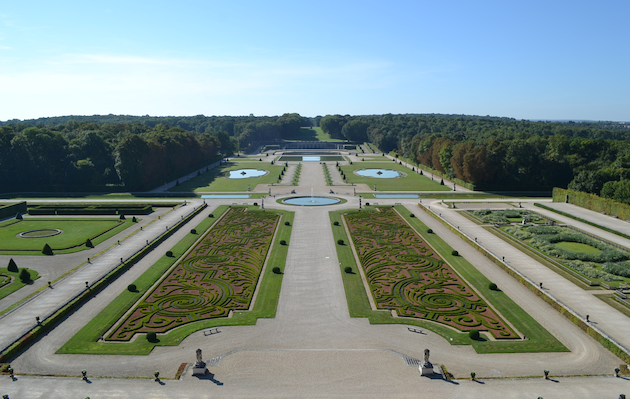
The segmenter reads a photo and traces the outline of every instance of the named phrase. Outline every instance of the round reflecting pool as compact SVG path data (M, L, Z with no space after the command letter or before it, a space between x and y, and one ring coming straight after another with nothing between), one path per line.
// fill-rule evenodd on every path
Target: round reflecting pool
M355 173L361 176L367 177L380 178L396 178L404 175L402 173L394 170L386 169L364 169L362 170L357 170Z
M23 238L41 238L53 236L60 234L64 231L54 228L48 228L46 229L39 229L26 231L18 234L18 237Z
M237 169L239 170L235 170L229 171L229 175L228 178L233 179L241 179L253 177L259 177L264 175L268 173L269 172L265 170L251 169Z
M293 197L285 199L281 202L292 205L309 206L313 206L330 205L339 203L341 200L336 198L322 197L312 196L314 197L306 196L302 197Z

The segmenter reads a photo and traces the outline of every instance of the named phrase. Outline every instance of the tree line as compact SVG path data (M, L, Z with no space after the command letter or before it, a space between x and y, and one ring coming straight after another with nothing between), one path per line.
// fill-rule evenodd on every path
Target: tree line
M232 144L228 134L202 134L160 124L151 127L137 123L102 124L90 122L69 121L55 126L8 125L0 127L0 192L25 191L110 191L115 190L136 191L149 189L220 159L219 150Z

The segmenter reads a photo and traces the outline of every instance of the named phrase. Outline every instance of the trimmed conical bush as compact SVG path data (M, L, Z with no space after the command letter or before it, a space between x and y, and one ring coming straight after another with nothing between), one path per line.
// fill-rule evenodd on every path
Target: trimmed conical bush
M91 238L88 238L85 243L85 246L89 248L94 248L94 246L90 239Z
M18 272L18 268L14 260L11 258L9 261L7 268L9 272Z
M54 254L52 248L47 244L45 244L43 248L42 253L46 255L52 255Z
M19 212L18 212L15 217L18 220L23 220L22 214Z
M29 272L26 268L22 268L19 275L20 280L24 283L31 281L31 277Z

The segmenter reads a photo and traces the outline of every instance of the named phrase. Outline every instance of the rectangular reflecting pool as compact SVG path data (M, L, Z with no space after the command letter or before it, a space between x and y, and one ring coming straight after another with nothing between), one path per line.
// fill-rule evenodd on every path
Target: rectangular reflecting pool
M377 198L388 199L386 198L395 199L416 198L419 198L419 194L374 194L374 197Z
M208 195L201 195L202 200L203 199L237 199L250 198L250 194L212 194Z
M306 162L309 161L320 161L321 159L321 157L319 156L304 156L303 155L302 160Z

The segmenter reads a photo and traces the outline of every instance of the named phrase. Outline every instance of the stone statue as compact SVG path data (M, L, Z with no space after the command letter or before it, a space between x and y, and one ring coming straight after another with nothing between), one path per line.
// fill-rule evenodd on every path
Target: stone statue
M430 353L430 349L425 349L424 352L424 360L420 362L419 366L419 370L422 376L430 376L434 374L433 366L429 360Z
M199 364L203 363L202 356L202 351L201 349L197 349L196 352L196 356L197 364Z

